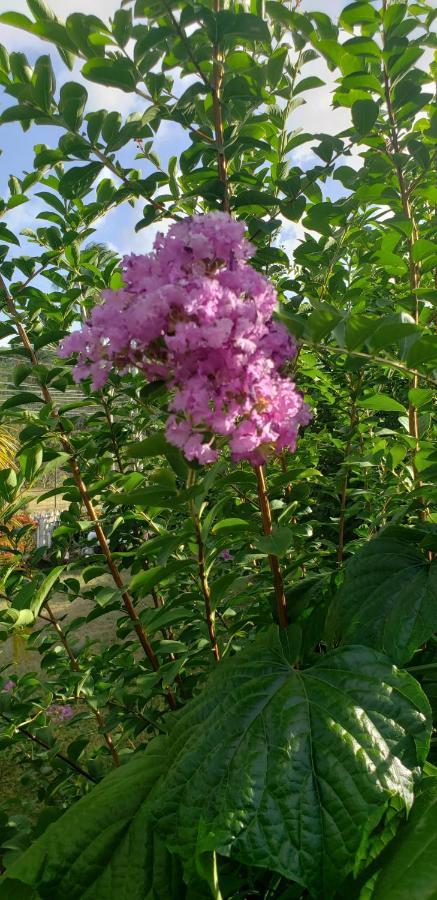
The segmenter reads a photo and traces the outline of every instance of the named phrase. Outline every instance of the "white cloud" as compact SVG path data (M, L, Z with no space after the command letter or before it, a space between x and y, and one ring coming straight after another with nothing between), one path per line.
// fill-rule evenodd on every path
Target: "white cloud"
M135 207L125 206L123 212L123 216L121 221L119 211L115 209L98 222L94 235L90 238L90 242L102 242L115 252L121 256L131 253L143 254L148 252L152 249L154 240L159 231L165 232L171 223L170 219L164 219L156 223L153 223L136 233L135 226L142 217L142 203L136 203Z
M292 115L291 120L292 124L312 133L315 131L330 134L336 134L350 126L350 114L348 110L342 107L333 110L332 103L332 93L335 88L335 80L320 59L304 68L303 76L315 75L325 80L325 85L311 90L303 95L307 102L299 107Z
M300 222L294 223L284 219L282 217L282 226L279 241L278 240L279 246L283 247L286 252L289 256L292 256L294 251L304 238L305 234L305 230Z
M302 0L300 10L302 12L322 11L328 14L333 18L338 14L345 4L342 0Z

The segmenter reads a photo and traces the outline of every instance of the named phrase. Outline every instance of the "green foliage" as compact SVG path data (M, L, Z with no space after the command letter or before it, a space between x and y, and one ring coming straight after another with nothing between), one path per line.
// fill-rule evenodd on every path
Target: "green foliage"
M6 793L0 812L0 897L39 900L207 900L342 898L398 900L437 896L433 851L435 739L428 740L437 709L435 446L436 333L435 164L436 160L435 63L428 67L436 11L427 2L346 2L337 20L288 0L202 1L124 0L110 21L73 10L62 23L42 0L28 0L28 13L2 11L0 21L46 43L32 58L0 46L0 81L4 94L0 125L34 137L34 170L10 174L0 207L1 398L0 403L0 768L7 753L29 805L29 817L17 815L16 798ZM125 213L149 245L156 230L174 219L219 208L228 201L233 215L244 221L254 248L253 265L269 277L279 292L277 316L299 340L299 354L286 368L313 408L313 421L299 439L296 454L269 459L267 468L272 530L261 517L255 472L224 457L211 467L193 466L164 437L170 399L164 382L147 383L140 372L113 373L101 392L73 384L71 363L56 358L57 343L87 318L104 290L122 287L121 254L99 243L99 222ZM296 127L296 118L320 91L344 117L341 133L311 133ZM34 519L40 504L56 505L58 519L50 542L36 548ZM281 628L272 575L279 565L290 627ZM107 87L107 108L95 109L83 81ZM14 209L32 201L32 228L17 229ZM164 128L172 145L168 162L155 152ZM130 94L132 113L117 112L117 90Z
M212 676L203 694L192 702L170 733L172 758L155 811L157 827L172 851L183 859L189 875L197 858L207 851L218 851L248 864L270 869L306 886L314 896L332 897L339 879L350 869L364 832L374 826L383 814L386 800L396 794L409 805L412 788L411 774L399 778L399 758L410 771L426 751L427 705L412 679L396 676L386 660L362 647L336 651L302 672L292 668L286 636L280 640L276 628L226 664ZM363 722L356 715L357 704L363 712ZM388 762L385 751L388 743L392 751ZM418 740L418 757L411 741ZM365 697L373 696L370 709ZM371 759L372 778L368 767Z
M435 895L436 886L435 873L435 846L436 788L435 779L428 780L415 803L407 824L403 826L384 856L384 866L376 881L373 896L376 900L402 900L407 898L427 898L431 900Z
M384 657L362 646L335 651L301 673L293 667L296 654L294 635L272 628L214 672L202 692L171 723L166 743L156 739L145 754L113 774L48 830L10 870L10 876L35 886L43 899L115 896L129 887L131 897L165 896L164 887L155 883L155 875L165 873L167 891L182 891L181 875L173 884L172 859L182 857L188 882L198 881L198 872L209 874L205 862L212 851L278 872L308 887L312 894L331 898L340 877L348 872L363 838L380 820L390 797L397 796L409 807L413 793L413 773L426 756L428 732L428 705L414 678L396 670ZM164 853L161 840L170 848L173 857L155 862L155 856Z
M159 738L154 751L138 758L118 772L113 773L89 795L73 806L62 820L62 828L53 823L18 865L10 870L12 880L16 873L19 884L36 885L40 900L79 897L96 900L110 896L121 897L123 893L135 900L146 898L186 897L179 865L168 853L153 828L150 811L153 796L158 786L164 758L159 752ZM10 880L9 875L0 884L0 897L10 899Z
M383 530L379 537L365 545L347 565L344 582L333 604L333 628L336 641L355 642L359 640L370 646L383 650L398 664L404 664L409 660L417 648L429 639L437 629L437 614L435 600L437 593L437 568L434 560L430 561L430 548L436 546L437 534L433 531L392 526Z

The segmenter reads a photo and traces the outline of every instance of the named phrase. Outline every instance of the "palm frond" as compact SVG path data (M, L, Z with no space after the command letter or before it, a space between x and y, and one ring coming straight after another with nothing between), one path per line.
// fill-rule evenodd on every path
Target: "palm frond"
M11 468L15 467L14 459L18 448L17 442L14 436L7 428L0 426L0 469Z

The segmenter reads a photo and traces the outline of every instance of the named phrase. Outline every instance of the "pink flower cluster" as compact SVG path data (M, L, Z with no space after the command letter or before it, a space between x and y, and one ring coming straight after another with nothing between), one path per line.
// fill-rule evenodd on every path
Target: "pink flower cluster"
M102 388L113 366L123 372L132 367L140 368L150 380L165 380L173 392L167 429L167 440L182 449L187 459L207 463L216 460L221 442L228 442L234 462L244 458L254 465L263 463L271 450L295 449L298 427L310 420L309 410L292 382L282 374L281 367L296 354L295 342L284 327L271 320L276 304L276 293L271 283L247 263L253 249L244 236L244 226L225 213L216 212L184 219L171 226L166 235L158 234L152 254L127 256L123 261L125 286L116 292L105 291L104 303L94 308L89 322L79 331L72 333L63 343L61 355L79 354L74 377L79 380L91 375L94 388Z

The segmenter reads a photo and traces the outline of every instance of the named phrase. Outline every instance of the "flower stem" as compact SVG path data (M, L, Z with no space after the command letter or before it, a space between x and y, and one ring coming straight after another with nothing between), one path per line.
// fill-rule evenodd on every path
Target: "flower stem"
M201 531L199 516L193 501L189 501L189 507L191 516L194 526L198 551L198 566L199 578L205 606L205 616L208 632L213 654L216 662L220 662L221 656L217 641L215 630L215 615L212 608L210 591L206 569L205 548ZM193 469L190 469L188 477L188 487L192 486L195 480L195 473Z
M279 561L277 556L269 553L269 561L273 576L276 599L277 613L280 626L284 628L288 627L287 605L284 591L283 582ZM264 470L262 466L253 466L257 480L259 504L261 511L264 535L269 536L272 532L272 518Z

